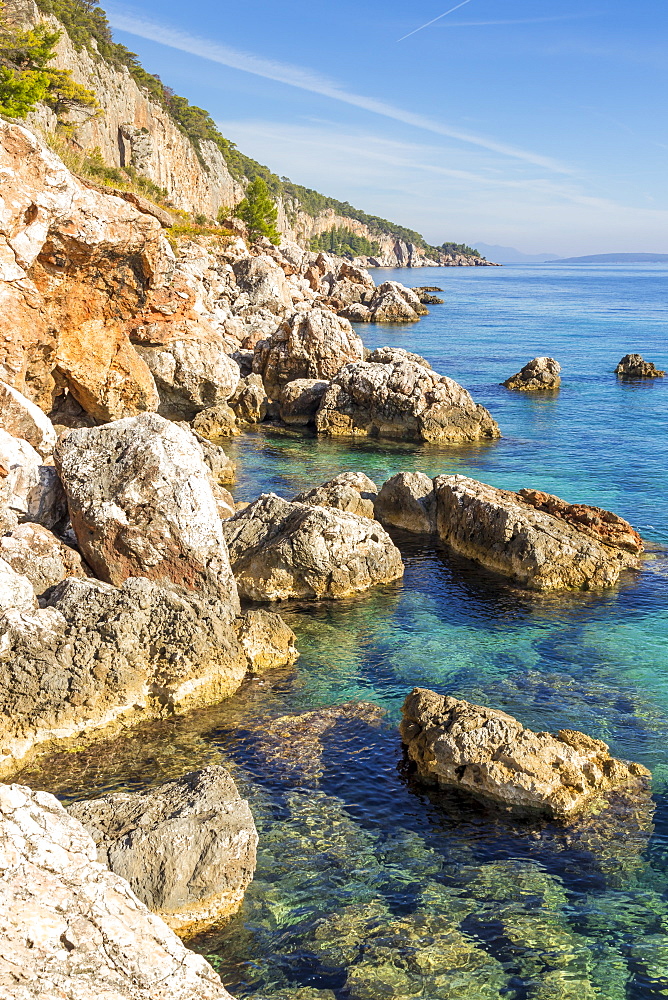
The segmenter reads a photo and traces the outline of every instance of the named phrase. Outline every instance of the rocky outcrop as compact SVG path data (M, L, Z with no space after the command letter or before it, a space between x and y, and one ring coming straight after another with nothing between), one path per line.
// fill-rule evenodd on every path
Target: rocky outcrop
M317 379L296 379L287 383L281 388L279 398L279 412L280 418L284 423L289 425L304 426L315 423L315 417L323 396L329 385L328 381Z
M233 570L240 595L252 600L269 601L291 598L341 598L367 589L375 584L394 581L403 575L403 565L399 551L379 524L364 517L328 508L301 503L291 503L273 494L265 494L223 524Z
M240 643L248 661L248 669L251 674L260 674L267 670L293 664L300 655L295 646L296 637L293 631L278 614L262 609L253 609L248 611L237 620L237 633Z
M434 534L436 530L436 500L433 481L421 472L401 472L384 483L376 497L374 507L375 517L381 524L420 534Z
M16 438L0 428L0 516L3 520L8 519L15 524L19 521L29 521L41 524L48 528L53 528L61 523L66 516L65 496L55 468L43 464L40 456L27 441Z
M376 484L363 473L353 471L343 473L326 483L309 491L302 492L293 498L293 502L303 503L327 507L349 512L367 518L374 519L374 503L378 490Z
M345 364L363 359L363 344L358 335L354 333L348 321L324 309L313 309L309 312L296 314L276 331L270 339L261 341L256 345L253 371L262 376L267 393L273 398L278 398L283 385L297 379L331 379Z
M139 792L110 794L96 799L76 802L69 807L68 812L84 826L95 842L98 861L126 881L137 897L176 932L193 934L238 909L255 870L257 834L249 803L242 799L230 774L221 766L211 766L187 774L178 780Z
M620 378L625 379L651 378L665 376L665 372L657 369L653 363L645 361L640 354L627 354L621 360L614 371Z
M561 382L560 375L561 367L553 358L543 357L536 357L529 362L517 373L509 378L501 384L509 389L524 391L530 391L551 390L559 388Z
M370 321L377 323L399 323L416 321L429 311L421 303L419 296L412 290L392 281L387 281L377 287L369 304Z
M160 586L144 578L128 579L120 589L93 580L69 579L55 587L43 609L20 608L5 610L0 617L0 768L7 768L27 754L36 745L64 739L122 720L129 723L219 701L237 691L245 675L248 664L234 629L234 601L216 601L179 588ZM29 579L21 576L26 594L33 595Z
M388 438L398 440L453 443L497 438L501 435L498 426L486 409L475 403L467 391L453 380L408 360L398 360L387 363L362 363L346 365L333 380L323 398L316 417L316 427L319 433L330 436L367 437Z
M2 930L0 948L0 995L20 1000L54 1000L59 997L80 1000L190 1000L232 1000L217 975L202 957L189 951L159 917L150 913L124 880L96 861L96 845L81 824L66 812L54 796L15 784L0 786L0 907Z
M118 585L133 575L182 585L225 601L232 618L238 611L236 589L229 564L216 502L200 445L192 434L156 414L146 414L98 427L73 430L59 441L55 456L67 497L71 520L83 556L100 579Z
M50 419L32 401L4 382L0 381L0 427L10 435L28 442L43 459L51 456L56 443L56 433Z
M41 525L32 523L21 523L0 538L0 556L16 573L26 577L30 581L36 595L41 595L47 590L69 577L85 577L89 571L78 552L63 542L52 532Z
M533 732L507 714L415 687L402 706L401 736L420 778L427 783L455 787L515 809L540 812L552 817L569 820L594 806L598 800L614 790L632 787L644 792L652 775L642 765L623 762L612 757L606 744L577 731L562 730L555 734Z
M599 508L568 504L547 494L525 490L515 493L494 488L463 476L438 476L434 481L437 509L437 527L440 538L456 552L531 589L538 590L599 588L614 585L624 569L637 567L643 547L640 537L629 524L616 516Z

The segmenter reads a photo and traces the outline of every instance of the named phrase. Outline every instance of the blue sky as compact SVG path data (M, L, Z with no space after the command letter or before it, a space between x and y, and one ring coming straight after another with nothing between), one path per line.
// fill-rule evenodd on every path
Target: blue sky
M664 0L469 0L441 18L458 1L416 0L409 6L391 0L321 4L299 0L229 4L193 0L187 5L169 0L142 0L141 4L104 3L117 38L178 93L210 111L223 132L246 153L293 180L422 232L432 242L453 241L513 245L526 252L584 253L638 251L668 252L667 5Z

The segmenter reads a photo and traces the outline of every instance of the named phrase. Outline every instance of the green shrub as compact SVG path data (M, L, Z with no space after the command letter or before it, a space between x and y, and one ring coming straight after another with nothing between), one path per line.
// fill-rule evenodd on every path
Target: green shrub
M235 210L235 215L246 223L252 241L262 236L267 238L275 245L280 244L280 236L276 228L278 209L271 197L269 189L264 179L258 176L252 179L246 190L246 196Z

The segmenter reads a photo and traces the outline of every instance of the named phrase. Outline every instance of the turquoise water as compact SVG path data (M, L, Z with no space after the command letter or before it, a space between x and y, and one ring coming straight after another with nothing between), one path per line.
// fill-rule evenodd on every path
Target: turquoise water
M461 472L503 488L530 486L611 509L629 519L652 544L644 567L612 590L596 594L536 595L521 593L462 560L398 534L406 566L405 580L347 601L317 605L292 601L280 609L298 634L299 662L246 685L234 699L183 719L147 726L136 737L55 757L25 771L25 781L54 790L66 800L110 789L142 787L209 762L225 762L250 799L261 836L258 869L241 910L227 925L196 940L235 996L299 1000L451 1000L572 1000L640 1000L668 996L668 561L661 546L668 544L668 378L622 385L612 373L623 353L638 352L668 371L666 312L667 269L661 266L543 266L379 272L375 279L441 286L445 302L416 325L359 328L367 346L396 345L426 356L436 370L457 379L494 414L504 435L500 441L464 449L335 442L264 431L237 438L229 449L238 464L237 499L250 499L269 489L289 497L346 469L362 469L379 483L398 471ZM415 785L404 763L396 729L401 702L413 685L422 685L506 710L534 729L578 728L607 741L616 755L644 762L654 773L654 800L621 820L602 815L574 834L550 824L519 824L456 796L433 798ZM388 712L380 726L352 720L331 730L307 747L265 731L269 719L354 699L373 701ZM549 397L509 392L498 384L535 355L551 355L562 364L562 389Z

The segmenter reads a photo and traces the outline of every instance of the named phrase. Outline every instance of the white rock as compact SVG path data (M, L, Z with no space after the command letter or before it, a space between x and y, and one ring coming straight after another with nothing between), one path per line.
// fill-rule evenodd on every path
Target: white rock
M15 437L25 439L44 458L51 455L56 442L56 433L50 420L38 406L10 385L0 381L0 427Z

